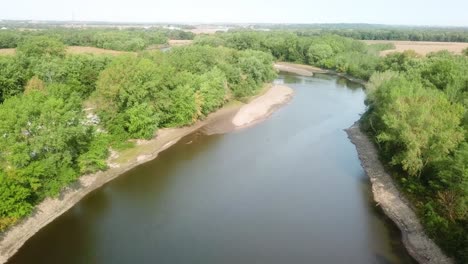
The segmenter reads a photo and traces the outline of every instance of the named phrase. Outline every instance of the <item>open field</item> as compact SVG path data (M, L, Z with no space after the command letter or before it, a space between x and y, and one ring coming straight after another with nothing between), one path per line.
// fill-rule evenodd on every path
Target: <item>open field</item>
M395 45L395 49L391 50L382 51L379 55L384 56L392 52L402 52L406 50L413 50L421 55L425 55L431 52L435 52L443 50L447 50L456 54L461 54L462 50L468 47L468 43L448 42L431 42L409 41L398 41L376 40L367 40L363 42L368 44L385 43L392 43Z

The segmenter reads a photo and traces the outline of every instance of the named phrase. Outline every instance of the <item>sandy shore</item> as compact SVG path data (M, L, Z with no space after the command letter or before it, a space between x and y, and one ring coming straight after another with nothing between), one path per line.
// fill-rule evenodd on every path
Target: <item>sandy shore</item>
M274 64L275 69L279 71L285 72L292 73L305 76L313 76L314 73L328 73L329 71L316 67L308 65L291 63L285 62L278 62Z
M270 116L272 112L276 109L276 106L281 105L290 100L293 94L293 90L287 86L279 85L275 85L268 90L265 94L252 100L249 104L243 106L237 113L232 120L235 127L240 128L253 125L259 122Z
M147 141L140 140L135 147L118 153L114 153L108 161L110 168L105 171L83 176L74 184L64 190L58 198L48 198L38 205L31 216L23 220L0 235L0 264L4 263L19 250L24 243L37 232L76 204L89 193L129 170L141 164L156 158L160 152L170 147L183 137L199 129L209 134L218 133L224 133L237 128L251 125L265 119L279 106L286 103L291 97L293 90L287 87L274 85L265 93L255 98L246 104L232 103L209 115L206 119L188 127L164 129L159 130L155 138Z
M356 147L362 166L369 177L372 184L372 190L375 202L382 208L384 212L398 227L402 234L402 239L405 246L411 256L420 263L431 263L435 264L454 263L451 259L447 257L433 241L425 235L425 232L416 215L412 210L407 201L401 195L395 185L391 176L385 170L378 158L378 151L374 145L367 136L360 129L358 122L346 131L351 141Z
M337 71L323 69L316 67L308 65L292 63L284 62L278 62L274 64L275 69L279 71L284 72L291 73L304 76L313 76L315 73L328 74L336 75L340 77L344 78L353 82L359 83L363 85L365 85L366 82L364 80L358 79L343 73L335 72Z

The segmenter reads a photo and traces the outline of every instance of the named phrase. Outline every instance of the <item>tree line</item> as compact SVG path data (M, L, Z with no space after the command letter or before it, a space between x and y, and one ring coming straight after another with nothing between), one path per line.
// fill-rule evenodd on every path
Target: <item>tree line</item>
M447 42L468 42L468 29L430 29L425 28L411 29L397 28L399 29L351 29L353 30L345 29L329 29L317 31L309 30L296 31L300 35L306 35L333 34L360 40L390 40L413 41L424 41Z
M65 52L66 46L55 38L37 36L20 43L14 56L0 56L0 158L0 230L4 230L22 218L30 214L35 205L47 197L58 195L62 189L77 180L80 175L106 169L109 147L119 149L132 146L130 139L147 139L153 137L159 128L185 126L205 117L231 100L242 100L256 93L266 82L270 82L276 74L272 66L273 56L259 51L241 51L221 47L217 48L196 46L175 48L168 52L148 51L137 54L116 56L94 55L72 55Z
M411 51L390 54L383 58L378 56L378 50L389 48L378 45L367 45L359 41L335 35L309 36L300 36L291 32L262 32L244 31L197 37L194 42L198 45L225 46L241 50L252 49L268 52L278 60L309 64L335 70L356 77L367 80L367 111L361 120L362 126L378 146L382 160L413 204L429 236L435 240L445 252L456 259L460 263L468 263L468 90L468 49L464 50L463 55L455 55L445 51L430 54L426 57L422 57Z
M419 41L455 42L468 42L468 27L442 27L420 26L397 26L373 24L351 24L345 23L343 24L308 24L254 25L253 28L258 28L262 29L267 28L276 31L286 31L293 32L299 35L304 36L331 34L362 40L396 40Z
M173 30L157 28L145 29L107 29L103 28L91 29L76 29L56 28L47 29L13 30L0 30L0 48L15 48L23 42L27 42L28 38L32 38L42 36L50 38L54 38L67 45L72 46L89 46L107 49L126 51L141 51L153 45L159 45L166 44L169 39L193 39L194 35L193 33L180 30Z

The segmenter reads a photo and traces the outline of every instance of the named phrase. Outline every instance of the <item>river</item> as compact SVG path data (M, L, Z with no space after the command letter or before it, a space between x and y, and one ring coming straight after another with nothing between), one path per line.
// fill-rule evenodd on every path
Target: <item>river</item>
M306 77L283 74L276 80L293 88L295 92L293 100L273 114L270 118L256 126L221 135L207 135L197 132L184 138L172 147L161 153L157 159L137 167L90 194L66 213L44 228L29 240L8 263L165 263L169 264L188 263L382 263L414 263L403 247L399 231L379 210L373 201L369 181L360 165L355 148L342 130L353 124L363 112L365 95L360 85L329 75Z

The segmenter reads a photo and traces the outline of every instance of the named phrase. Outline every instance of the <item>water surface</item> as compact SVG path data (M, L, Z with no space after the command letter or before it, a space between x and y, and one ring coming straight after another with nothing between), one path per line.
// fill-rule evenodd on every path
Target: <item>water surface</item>
M9 263L201 263L205 264L242 263L413 263L401 244L399 232L382 214L373 203L368 179L360 165L356 151L343 130L351 125L364 110L364 93L361 86L333 76L300 77L291 75L281 75L277 81L285 83L295 90L295 97L290 103L274 113L271 118L251 128L222 135L208 136L196 133L186 137L152 161L135 168L91 194L28 241Z

